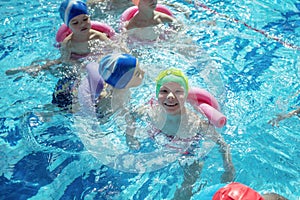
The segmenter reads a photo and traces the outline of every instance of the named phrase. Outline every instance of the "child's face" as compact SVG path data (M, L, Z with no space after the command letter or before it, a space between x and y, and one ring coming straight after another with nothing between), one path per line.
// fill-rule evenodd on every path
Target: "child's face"
M89 32L89 31L91 27L91 23L90 18L89 16L85 14L82 14L77 16L73 18L72 18L69 24L69 26L73 33L84 33Z
M158 101L160 105L164 108L167 113L175 115L175 114L179 114L181 113L181 109L184 107L184 103L186 98L185 95L185 91L183 87L179 84L175 82L169 82L167 83L166 83L160 88L158 96Z
M128 88L135 87L139 86L142 82L144 77L144 73L146 73L138 66L140 65L137 65L134 72L132 77L130 81L128 83L126 87Z

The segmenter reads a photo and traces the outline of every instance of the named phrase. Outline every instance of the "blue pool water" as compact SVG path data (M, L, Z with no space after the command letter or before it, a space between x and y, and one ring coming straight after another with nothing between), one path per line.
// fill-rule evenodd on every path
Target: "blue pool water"
M276 192L292 200L300 199L300 151L299 146L300 134L299 117L294 117L281 122L279 127L273 127L267 122L279 113L285 113L299 106L300 74L299 60L300 44L300 3L296 0L277 1L265 0L252 1L248 0L232 1L203 1L195 0L190 2L182 0L174 1L163 1L186 26L185 34L178 36L177 43L158 44L146 46L135 46L135 51L139 53L140 60L146 71L146 79L151 80L157 71L165 67L176 66L184 70L193 85L198 85L207 89L216 96L228 120L226 126L218 130L231 147L233 162L237 171L236 180L250 186L260 192ZM112 138L101 137L95 139L90 131L85 132L79 128L83 125L70 114L56 114L51 120L44 122L29 121L33 112L46 112L42 106L51 102L53 89L60 75L43 72L35 77L25 74L6 76L5 71L14 67L30 65L33 61L45 58L55 59L59 57L59 51L53 46L56 32L61 22L57 12L60 0L44 1L14 2L3 0L0 5L1 16L0 43L1 86L0 127L0 199L166 199L172 199L177 186L181 185L183 172L177 162L171 162L145 173L133 173L124 164L123 168L104 164L103 156L111 152L116 155L120 149L109 149L102 145L106 142L125 142ZM218 184L223 171L222 162L217 149L212 148L206 158L201 177L194 186L195 190ZM92 11L93 18L108 23L118 31L118 19L124 9L108 10L104 2ZM139 92L134 92L136 105L144 103L155 87L147 81L145 85L139 88ZM107 125L106 132L116 132L115 127ZM198 199L197 191L192 199ZM37 127L31 125L39 122Z

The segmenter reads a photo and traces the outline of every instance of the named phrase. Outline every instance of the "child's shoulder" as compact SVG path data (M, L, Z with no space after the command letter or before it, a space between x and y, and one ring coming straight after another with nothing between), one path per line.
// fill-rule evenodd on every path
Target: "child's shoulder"
M67 36L65 38L61 43L61 47L63 48L69 46L70 45L72 41L72 37L73 33L72 33Z
M164 13L163 12L155 11L155 17L161 19L162 22L175 22L177 21L174 17Z
M194 126L198 127L199 131L202 132L204 131L202 130L214 129L214 126L207 121L209 120L204 119L199 116L199 114L198 114L193 111L188 109L187 112L188 120L189 126Z
M109 40L109 39L105 33L100 32L96 30L91 29L90 32L90 38L89 38L90 40L99 39L104 41Z

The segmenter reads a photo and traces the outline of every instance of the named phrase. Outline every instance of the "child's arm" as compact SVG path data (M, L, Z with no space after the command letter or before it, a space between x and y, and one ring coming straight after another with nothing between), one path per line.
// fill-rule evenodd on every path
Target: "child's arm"
M289 118L300 114L300 106L299 108L288 113L284 115L281 114L277 115L277 118L275 118L269 121L268 123L272 125L273 126L278 126L278 123L283 120Z
M142 117L145 113L148 106L146 105L144 105L136 109L129 111L130 110L126 110L125 118L127 126L126 129L126 142L128 146L132 149L138 149L140 148L140 144L138 140L135 138L136 122L138 118L142 118Z
M234 166L232 162L232 158L229 145L225 142L223 138L221 137L218 141L217 143L219 144L219 152L221 153L223 161L223 166L225 170L225 171L222 176L221 181L222 182L224 183L233 181L235 174L235 170Z
M32 65L24 67L20 67L12 69L10 69L5 72L7 76L8 75L12 75L16 74L20 72L26 72L30 74L36 75L39 71L44 70L48 70L51 66L60 64L63 62L59 59L55 60L44 60L46 63L42 65L34 64L32 62Z
M223 161L223 166L225 170L225 171L222 176L221 181L222 182L229 182L233 181L235 174L235 170L234 166L232 162L232 158L229 145L225 142L224 138L218 133L212 125L208 125L207 131L208 130L206 137L207 137L212 140L217 144L219 145L219 152L221 153Z
M158 14L159 18L159 22L161 23L165 23L169 25L174 31L178 31L184 28L184 27L183 23L172 16L168 15L164 13L160 13Z
M6 71L6 75L12 75L16 74L20 72L26 72L33 75L37 75L40 71L45 70L49 70L51 66L58 65L64 63L69 63L71 64L75 62L71 60L70 61L71 55L71 53L69 45L70 45L70 40L71 36L69 35L61 44L60 50L61 56L59 59L51 60L48 59L40 60L32 62L30 66L14 68L15 69L10 69ZM36 63L46 62L43 64L38 64Z
M132 113L129 111L128 111L125 116L125 120L127 125L126 128L126 134L125 132L126 141L127 145L132 149L134 149L136 150L140 148L140 144L138 140L135 137L135 129L136 131L135 122L136 120Z
M6 71L6 75L12 75L16 74L20 72L26 72L30 74L36 75L42 70L49 70L50 67L56 65L62 64L64 62L62 61L70 58L70 52L68 51L67 42L63 42L61 45L60 50L61 56L59 59L51 60L47 59L35 61L32 62L30 66L14 68L15 69L10 69ZM46 62L43 64L38 64L38 62L40 63L42 62Z

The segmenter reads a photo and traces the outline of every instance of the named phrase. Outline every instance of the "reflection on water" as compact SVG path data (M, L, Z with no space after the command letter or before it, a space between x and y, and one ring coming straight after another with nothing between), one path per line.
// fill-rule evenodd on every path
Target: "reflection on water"
M298 48L291 48L280 41L298 46L299 3L291 0L279 5L272 1L206 2L207 6L220 14L199 7L195 8L189 1L164 1L185 25L181 33L147 45L129 45L131 53L139 57L141 65L146 72L144 85L133 92L133 106L147 103L154 90L154 79L160 70L170 67L178 67L188 75L191 84L208 89L218 99L229 123L220 131L231 146L235 166L237 170L237 180L255 188L261 192L268 191L278 192L294 200L299 196L299 160L298 136L299 128L299 118L293 117L280 123L280 127L272 127L267 122L279 113L283 113L296 106L298 97L294 96L299 89ZM123 135L124 127L116 127L112 124L102 127L97 124L85 124L85 119L75 119L73 115L56 114L48 121L43 121L27 113L35 113L44 109L38 109L51 102L51 96L57 80L52 74L44 72L33 78L25 73L10 77L3 76L1 80L1 111L0 153L1 195L13 199L23 198L40 199L47 197L55 199L69 199L86 197L92 199L133 198L131 199L162 198L171 199L177 185L181 183L182 173L176 161L178 155L173 152L154 151L155 147L150 141L141 139L144 143L142 154L129 150ZM28 65L35 60L59 57L59 51L53 46L55 33L61 22L57 13L58 2L29 2L25 4L3 1L0 7L4 12L0 34L2 38L0 45L1 72L14 67ZM213 149L211 153L206 157L202 175L195 188L219 183L221 171L217 150ZM116 12L105 7L104 11L94 11L95 19L103 20L117 29L119 25L117 18L122 10ZM95 44L95 56L85 62L97 59L98 55L110 51L98 52L104 45ZM138 175L134 173L126 173L127 168L133 172L156 171ZM118 40L123 43L126 39L121 36ZM213 23L201 23L205 20Z

